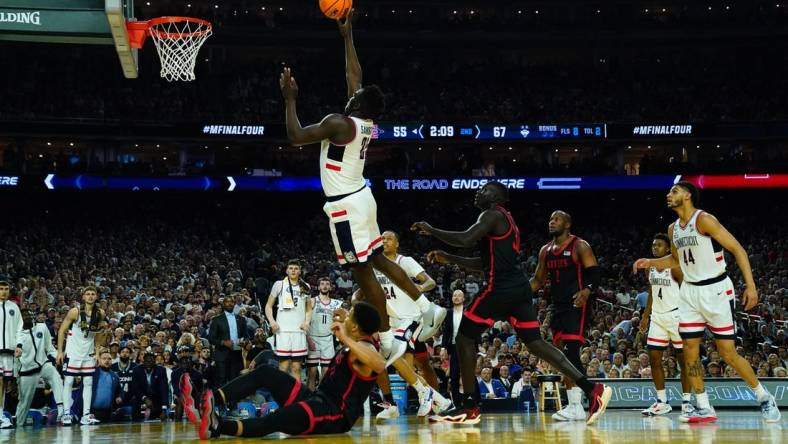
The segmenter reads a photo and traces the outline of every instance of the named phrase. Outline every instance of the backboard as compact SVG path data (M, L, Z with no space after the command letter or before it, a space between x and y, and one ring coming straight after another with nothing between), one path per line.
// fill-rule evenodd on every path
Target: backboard
M115 47L125 78L134 78L138 77L137 50L130 46L126 25L126 20L133 20L133 0L3 0L0 4L0 40L73 44L86 44L111 45Z

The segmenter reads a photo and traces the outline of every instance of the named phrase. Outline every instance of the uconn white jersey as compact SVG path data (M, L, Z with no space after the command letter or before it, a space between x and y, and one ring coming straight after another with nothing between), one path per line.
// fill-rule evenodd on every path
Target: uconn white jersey
M652 267L649 273L649 281L651 286L652 296L652 313L666 313L672 311L678 307L679 289L680 287L678 283L673 277L670 268L659 272L656 268Z
M330 327L333 322L333 315L334 311L342 306L342 301L337 299L330 299L329 304L324 304L319 297L315 297L313 303L314 307L308 334L313 337L323 337L332 335Z
M365 163L366 151L372 137L374 126L373 121L351 117L347 117L354 123L354 137L344 145L336 144L326 139L321 142L320 167L321 182L325 196L330 197L352 193L364 187L366 183L363 173Z
M290 284L289 279L286 278L282 281L278 281L274 290L278 291L278 305L276 317L276 322L279 324L281 332L301 332L300 326L305 322L305 308L309 294L307 293L302 295L300 284Z
M673 240L678 252L678 257L685 281L689 283L695 283L717 277L724 273L726 267L722 247L717 245L716 249L712 237L698 233L697 220L702 211L697 209L686 225L682 225L680 219L675 222L673 229Z
M66 340L65 355L71 360L85 360L86 358L95 354L95 332L91 332L87 330L82 330L80 326L81 320L81 314L72 324ZM86 315L85 320L89 325L91 317Z
M0 350L13 353L16 348L17 343L16 341L18 332L22 331L22 320L20 310L16 303L12 301L7 300L0 303Z
M421 318L421 312L418 306L404 290L397 286L384 274L375 269L375 276L383 288L386 298L387 313L391 318L406 319L410 319ZM394 261L405 271L409 278L414 279L425 270L413 258L405 256L398 255Z

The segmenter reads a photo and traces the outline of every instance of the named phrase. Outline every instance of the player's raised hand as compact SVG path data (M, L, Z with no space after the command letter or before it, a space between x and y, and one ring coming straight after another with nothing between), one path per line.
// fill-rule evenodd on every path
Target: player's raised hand
M347 317L348 313L348 311L343 308L337 308L333 313L333 320L336 322L344 323Z
M633 274L637 274L638 270L641 269L645 269L650 268L650 259L646 258L639 258L633 265Z
M353 20L355 9L350 9L344 19L337 19L338 26L340 32L343 37L348 37L352 31L352 18Z
M295 100L298 95L298 87L295 79L292 75L290 68L284 68L284 69L280 77L280 86L284 99L287 101Z
M337 339L338 341L343 342L348 338L344 329L344 324L339 322L334 322L331 326L331 330Z
M758 298L757 289L754 287L748 287L744 291L742 297L742 301L744 305L744 310L749 311L753 308L758 304Z
M433 250L428 253L427 258L430 263L434 263L445 264L449 263L448 259L448 255L445 251L441 250Z
M427 236L431 235L431 230L432 228L430 224L424 221L420 221L413 224L411 228L411 231L417 231L419 234Z

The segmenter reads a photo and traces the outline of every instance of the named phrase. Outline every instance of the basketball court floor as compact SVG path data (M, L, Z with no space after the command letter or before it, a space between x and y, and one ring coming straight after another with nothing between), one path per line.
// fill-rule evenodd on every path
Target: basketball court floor
M327 435L289 438L285 435L271 435L272 440L286 438L288 442L327 443L441 444L446 443L476 443L495 444L521 442L526 443L592 444L617 443L695 443L706 444L729 443L765 443L776 444L788 442L788 419L784 416L780 423L767 424L762 421L759 411L718 410L719 420L716 424L689 425L678 422L678 413L658 418L644 418L638 411L624 410L609 410L597 424L588 427L583 423L560 423L552 421L549 413L515 414L484 414L480 424L460 426L442 423L428 424L414 416L402 417L392 422L376 424L370 417L361 418L351 432L341 435ZM53 427L34 429L28 427L16 431L0 430L0 443L15 442L30 444L165 443L194 442L198 440L194 429L189 423L161 423L157 421L140 424L111 424L88 427L57 428ZM221 442L248 442L253 439L235 439L224 437Z

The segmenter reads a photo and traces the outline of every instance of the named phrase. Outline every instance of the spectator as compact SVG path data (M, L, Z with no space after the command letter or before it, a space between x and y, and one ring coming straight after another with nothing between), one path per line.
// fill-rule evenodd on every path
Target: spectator
M112 419L116 406L123 404L119 377L116 373L112 371L112 357L109 351L105 350L100 352L99 362L99 366L93 376L93 386L91 407L91 411L97 419L103 422L108 422Z
M340 277L336 279L335 284L340 293L345 296L352 294L353 284L354 286L352 279L348 275L348 273L343 271L340 275Z
M243 368L243 359L241 350L247 337L247 331L245 318L233 315L234 301L234 296L226 296L222 302L223 314L213 318L210 325L210 343L215 347L216 377L216 385L222 385L238 376Z
M521 374L521 378L514 384L512 389L511 396L513 398L518 398L523 390L528 390L531 386L531 377L532 373L528 370L523 370Z
M501 382L497 379L492 379L492 367L484 367L481 371L481 380L479 384L479 392L482 399L506 398L508 395Z
M510 379L509 367L503 364L500 368L499 379L504 389L507 393L511 393L513 384Z
M144 419L142 412L143 405L147 412L147 417L152 418L159 417L163 423L167 418L167 411L170 401L168 396L169 392L168 383L165 370L163 367L155 365L155 356L149 353L145 355L142 366L137 366L132 373L132 398L131 403L133 420L140 421Z
M455 404L460 399L459 394L459 368L458 355L455 346L455 342L461 320L463 319L465 296L463 290L454 290L452 297L452 304L453 308L449 315L446 316L442 328L442 344L449 356L449 378L451 386L451 394Z

